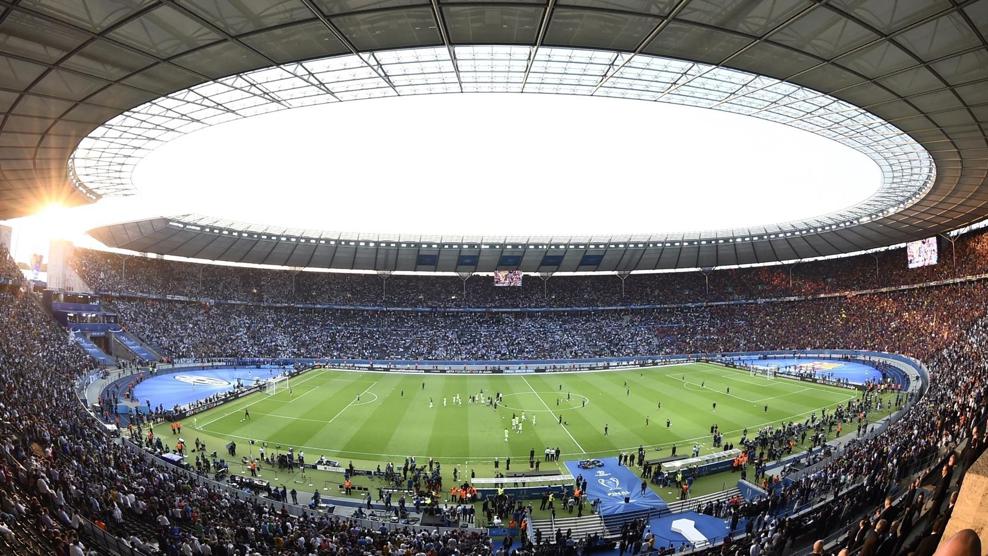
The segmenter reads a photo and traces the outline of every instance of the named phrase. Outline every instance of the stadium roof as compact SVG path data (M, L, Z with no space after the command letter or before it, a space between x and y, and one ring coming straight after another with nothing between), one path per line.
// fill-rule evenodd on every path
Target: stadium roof
M569 238L557 244L549 238L511 238L483 243L451 238L330 237L303 230L253 230L242 224L189 217L110 226L95 233L107 244L141 251L253 263L393 270L489 270L496 266L538 270L617 270L718 266L822 256L893 244L961 227L988 216L985 185L988 156L984 127L988 121L988 0L919 2L778 0L556 1L290 0L275 2L56 0L0 1L0 111L0 218L23 214L39 200L59 193L92 199L109 188L73 188L67 160L82 138L105 122L157 98L234 74L280 65L331 97L471 90L471 74L491 72L490 60L508 66L500 82L527 90L548 87L571 94L638 95L648 100L693 88L707 78L737 70L775 79L742 81L712 101L720 104L789 84L820 91L889 122L924 147L935 163L935 182L911 179L912 191L900 192L899 205L808 227L672 237ZM622 85L657 68L665 57L697 63L676 66L679 77L665 88ZM240 93L243 108L284 102L256 82L226 82ZM310 75L312 62L330 57L324 64L339 64L366 77L334 84ZM922 157L908 156L910 170L894 164L899 176L922 177ZM552 63L564 64L572 80L551 83ZM860 133L862 122L852 120L844 129ZM583 58L572 62L572 48L584 49ZM403 76L401 67L419 68Z

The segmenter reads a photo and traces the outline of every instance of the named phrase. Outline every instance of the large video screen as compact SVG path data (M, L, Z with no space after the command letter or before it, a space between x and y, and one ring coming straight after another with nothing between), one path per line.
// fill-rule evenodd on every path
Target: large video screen
M518 287L522 286L523 273L519 270L515 270L511 271L494 271L494 285L498 287Z
M935 237L924 239L908 243L906 247L908 266L910 269L938 264L938 250L937 241Z

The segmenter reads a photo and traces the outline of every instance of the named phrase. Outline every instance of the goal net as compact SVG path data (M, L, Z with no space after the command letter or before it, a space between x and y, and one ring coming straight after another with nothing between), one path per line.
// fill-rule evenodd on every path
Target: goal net
M272 396L276 394L279 390L279 381L275 380L268 380L265 386L264 390L267 395Z
M754 377L761 377L767 379L771 379L775 378L776 373L776 369L774 367L762 366L749 366L750 374Z
M263 390L266 394L272 396L286 390L291 394L292 390L288 377L284 375L278 375L264 381Z

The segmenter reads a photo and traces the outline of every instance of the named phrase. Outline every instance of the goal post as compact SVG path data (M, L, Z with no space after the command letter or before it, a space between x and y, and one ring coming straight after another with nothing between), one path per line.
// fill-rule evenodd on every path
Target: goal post
M759 377L771 380L771 379L775 378L776 372L776 368L767 366L759 366L753 365L749 367L751 376L755 377Z
M278 393L287 390L291 395L292 389L288 376L282 375L278 375L265 381L263 390L267 394L272 396Z

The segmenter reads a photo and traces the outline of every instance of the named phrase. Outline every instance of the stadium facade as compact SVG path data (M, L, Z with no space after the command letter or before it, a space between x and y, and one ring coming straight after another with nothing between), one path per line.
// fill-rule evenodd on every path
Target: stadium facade
M761 423L755 439L729 431L753 459L754 482L675 509L690 512L688 532L698 554L798 554L843 548L865 554L932 554L941 541L965 556L977 554L978 534L958 529L985 531L984 458L988 420L988 312L988 233L958 233L988 216L988 82L988 0L918 2L637 0L455 1L436 0L219 2L200 0L0 1L0 217L22 215L40 202L61 199L80 203L129 194L134 158L163 141L212 124L302 104L410 94L504 91L622 97L716 108L781 121L856 147L883 168L878 194L839 213L757 229L710 230L641 237L408 237L277 229L193 214L112 225L93 232L108 245L155 254L292 267L382 271L375 275L311 273L222 267L67 249L61 266L68 289L37 294L0 246L0 385L1 479L0 552L28 554L118 554L258 552L426 551L494 554L496 535L509 549L520 526L477 530L457 490L435 517L468 520L462 529L391 527L349 507L356 471L334 460L311 472L340 473L339 511L320 502L321 489L297 479L304 502L258 477L253 436L224 446L232 465L221 468L196 439L195 465L179 470L187 445L179 417L218 448L194 412L232 401L209 418L231 420L229 440L261 416L251 395L292 396L290 388L239 387L184 408L144 407L130 395L150 373L182 366L183 384L235 384L233 376L203 382L200 368L216 359L240 367L276 362L294 377L323 360L376 373L396 360L408 372L470 364L488 373L521 354L511 371L577 370L620 363L709 360L729 351L740 357L824 355L871 366L884 383L828 384L849 390L846 409L787 423ZM605 547L603 540L651 549L666 509L654 493L623 466L606 459L567 462L568 471L596 470L605 489L623 496L607 509L656 504L613 521L596 518L584 539L568 540L555 515L538 520L497 487L482 513L523 522L522 554L553 554ZM712 270L720 266L800 260L884 247L940 235L951 245L939 264L909 271L904 250L771 268ZM426 490L434 501L447 495L439 469L412 464L416 513ZM504 288L469 275L492 270L540 272L542 280ZM359 381L322 428L351 408L376 404L380 397ZM806 431L836 443L789 459L780 453ZM722 520L716 548L696 527L707 515ZM585 428L605 437L623 433L609 417ZM278 445L274 459L294 466L302 452ZM461 277L400 276L393 271L457 271ZM554 278L553 272L618 271L618 275ZM629 276L632 271L687 268L703 272ZM765 380L776 372L758 364L741 380ZM554 418L552 407L522 373L522 383ZM812 363L792 379L816 382ZM748 472L746 458L715 461ZM579 444L562 416L553 425ZM705 391L683 375L676 388ZM399 399L421 380L401 382ZM771 478L763 474L771 459L780 467ZM627 380L615 397L633 395ZM377 480L369 459L363 474Z
M493 238L378 236L368 237L246 225L217 218L158 219L103 229L97 235L109 245L156 253L285 265L382 270L491 271L499 265L536 271L702 268L833 255L921 239L968 225L984 217L985 142L983 101L984 9L981 3L926 3L914 6L801 2L747 3L730 8L708 2L532 3L528 4L415 2L358 4L308 1L261 7L229 7L200 2L153 4L127 9L96 1L98 9L39 2L7 8L9 82L2 131L16 142L2 152L6 216L22 214L27 204L54 190L80 200L127 193L131 163L113 157L138 153L152 143L216 122L308 103L408 94L494 90L612 96L714 107L794 124L856 146L881 162L884 183L879 193L858 207L812 220L761 229L706 231L659 237ZM147 132L133 133L135 121L153 122ZM208 108L196 109L198 96Z

